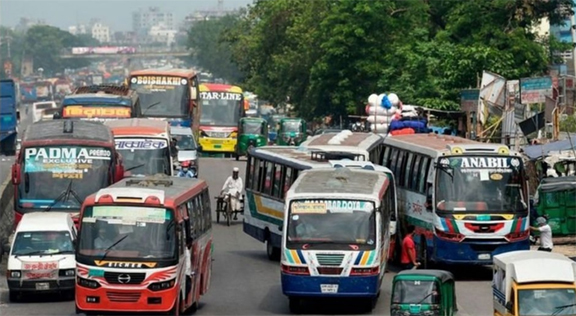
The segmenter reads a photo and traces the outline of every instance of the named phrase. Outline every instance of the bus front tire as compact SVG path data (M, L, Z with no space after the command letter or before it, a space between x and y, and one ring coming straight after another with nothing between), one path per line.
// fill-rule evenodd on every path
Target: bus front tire
M302 306L302 299L298 297L289 297L289 308L291 313L296 314L301 314L303 309Z
M269 238L268 238L266 242L266 250L268 258L271 261L279 261L280 257L280 249L276 247L273 246Z

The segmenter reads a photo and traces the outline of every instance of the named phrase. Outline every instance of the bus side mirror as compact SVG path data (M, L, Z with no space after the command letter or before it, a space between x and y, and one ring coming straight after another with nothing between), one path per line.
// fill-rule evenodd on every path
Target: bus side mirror
M53 115L53 119L60 119L60 117L61 117L59 112L55 112Z
M190 90L190 99L193 101L197 101L197 89L199 88L195 87L191 87Z
M397 226L397 222L395 221L390 221L389 225L389 229L390 235L394 235L396 234Z
M201 145L198 145L197 147L197 151L201 152L203 149Z
M430 195L428 195L426 200L426 204L425 205L427 210L431 210L433 209L432 204L432 196Z
M125 177L124 173L124 169L123 165L119 164L118 163L115 167L114 180L114 182L117 182L121 180Z
M11 245L9 243L5 243L2 248L4 253L5 253L9 254L11 250L10 247L11 249ZM0 255L2 254L1 252Z
M21 171L20 165L19 165L16 163L12 165L12 184L15 185L20 185Z
M505 307L508 311L513 312L513 303L510 301L506 303L505 306Z
M279 225L278 228L279 231L283 231L283 226L281 225Z

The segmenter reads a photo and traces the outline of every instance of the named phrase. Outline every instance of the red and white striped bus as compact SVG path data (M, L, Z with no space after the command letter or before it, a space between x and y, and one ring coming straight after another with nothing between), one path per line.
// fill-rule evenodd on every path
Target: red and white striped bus
M208 184L203 180L156 175L142 178L125 179L88 197L82 206L80 231L76 253L77 275L75 300L77 313L120 312L169 312L172 316L197 308L200 297L208 291L211 276L212 246L211 213ZM185 261L190 258L190 265Z

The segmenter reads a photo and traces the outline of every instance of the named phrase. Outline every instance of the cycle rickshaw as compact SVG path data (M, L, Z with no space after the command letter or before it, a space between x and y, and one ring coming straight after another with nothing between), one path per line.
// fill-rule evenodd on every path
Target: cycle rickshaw
M216 201L217 201L216 206L216 219L218 224L220 222L220 218L221 212L224 219L226 220L227 226L231 226L230 225L232 218L238 214L243 214L244 210L244 200L245 196L243 195L239 196L240 206L240 210L234 211L231 208L231 202L229 204L230 194L225 194L227 195L215 197Z

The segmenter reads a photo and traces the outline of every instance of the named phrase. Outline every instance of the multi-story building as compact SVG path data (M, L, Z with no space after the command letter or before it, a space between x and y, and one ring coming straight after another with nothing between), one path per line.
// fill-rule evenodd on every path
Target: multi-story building
M560 52L564 60L565 64L563 65L559 65L556 68L560 69L560 74L566 74L575 75L575 70L576 64L574 43L576 43L576 21L574 21L574 16L572 16L564 21L563 20L563 25L550 25L550 34L560 41L567 43L573 43L573 48L565 52ZM576 12L576 0L573 0L572 10Z
M174 19L173 14L169 12L165 12L161 11L159 7L150 7L146 9L141 9L137 11L132 13L132 25L134 33L140 38L144 39L148 36L150 31L153 26L163 25L165 29L170 30L174 29Z
M88 34L88 27L87 29L86 25L80 24L79 25L75 25L71 26L68 27L68 32L74 35L87 34Z
M97 22L92 25L91 29L91 33L92 37L99 41L101 43L110 43L111 39L110 32L110 28L107 26L99 22Z
M167 45L165 46L170 46L175 43L176 39L176 35L178 34L178 31L173 29L168 29L164 24L157 24L159 25L152 26L149 31L148 35L149 37L149 41L155 43L162 43Z

